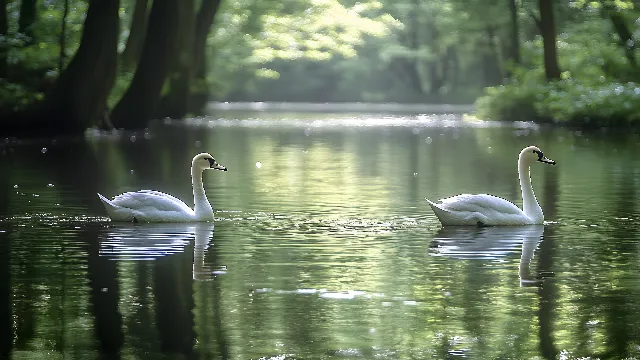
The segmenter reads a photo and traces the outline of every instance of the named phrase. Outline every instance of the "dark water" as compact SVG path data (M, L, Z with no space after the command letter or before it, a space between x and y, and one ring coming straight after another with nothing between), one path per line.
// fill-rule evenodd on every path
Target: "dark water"
M520 126L486 125L457 121L455 117L399 117L335 115L263 114L251 119L236 120L231 116L192 120L185 124L157 124L146 133L3 144L0 148L0 323L0 350L13 358L234 359L511 359L640 358L640 156L640 137L633 134L585 133ZM477 229L442 229L422 197L438 198L465 192L488 192L521 203L516 165L519 150L534 143L559 165L532 167L533 184L546 216L545 226ZM189 173L190 159L202 150L212 153L229 172L205 172L205 187L216 212L215 230L212 224L132 225L109 223L95 192L110 196L143 188L165 191L192 203Z

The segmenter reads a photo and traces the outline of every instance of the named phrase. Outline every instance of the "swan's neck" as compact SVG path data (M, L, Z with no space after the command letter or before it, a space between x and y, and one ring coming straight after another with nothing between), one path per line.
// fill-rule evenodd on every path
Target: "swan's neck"
M213 220L213 210L206 196L203 184L203 169L198 169L192 166L191 172L193 189L194 199L194 211L196 218L201 219L208 219Z
M532 186L530 175L530 167L528 163L519 158L518 166L518 170L523 201L523 211L526 216L537 222L543 220L543 212L535 196Z

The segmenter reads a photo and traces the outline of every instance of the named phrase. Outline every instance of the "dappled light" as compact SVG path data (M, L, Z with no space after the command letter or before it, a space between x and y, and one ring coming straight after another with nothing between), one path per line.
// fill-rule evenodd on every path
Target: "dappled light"
M264 359L277 360L346 359L640 359L640 65L639 59L640 14L637 1L473 0L0 0L0 329L0 359Z

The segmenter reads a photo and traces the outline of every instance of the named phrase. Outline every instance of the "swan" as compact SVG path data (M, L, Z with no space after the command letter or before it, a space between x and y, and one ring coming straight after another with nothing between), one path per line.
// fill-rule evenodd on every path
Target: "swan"
M202 222L214 220L213 209L206 196L202 179L204 170L211 169L227 171L227 168L217 163L215 159L208 153L202 153L195 156L192 161L191 172L194 200L194 209L175 197L158 191L144 190L133 192L127 192L117 196L111 201L99 193L98 195L112 221L127 222L145 222L149 223L164 222Z
M462 194L440 200L440 203L436 203L426 198L425 199L429 204L442 225L510 226L523 225L536 225L543 224L544 216L541 208L537 201L532 187L530 175L530 165L535 162L554 165L555 161L548 159L537 146L528 146L519 153L518 170L523 201L523 206L522 210L510 201L496 196L484 194Z

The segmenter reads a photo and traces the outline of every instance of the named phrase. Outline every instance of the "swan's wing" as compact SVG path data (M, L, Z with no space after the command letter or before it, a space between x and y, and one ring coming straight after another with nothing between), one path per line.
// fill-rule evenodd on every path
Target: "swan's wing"
M507 200L496 196L484 194L461 194L456 196L451 197L440 200L444 209L452 211L469 212L476 212L483 213L489 210L496 211L503 214L511 214L518 215L522 214L522 210L514 204Z
M170 195L158 191L148 190L142 190L135 192L127 192L117 196L113 199L112 203L118 206L136 210L152 208L162 211L166 211L193 212L193 210L182 201L179 199Z

